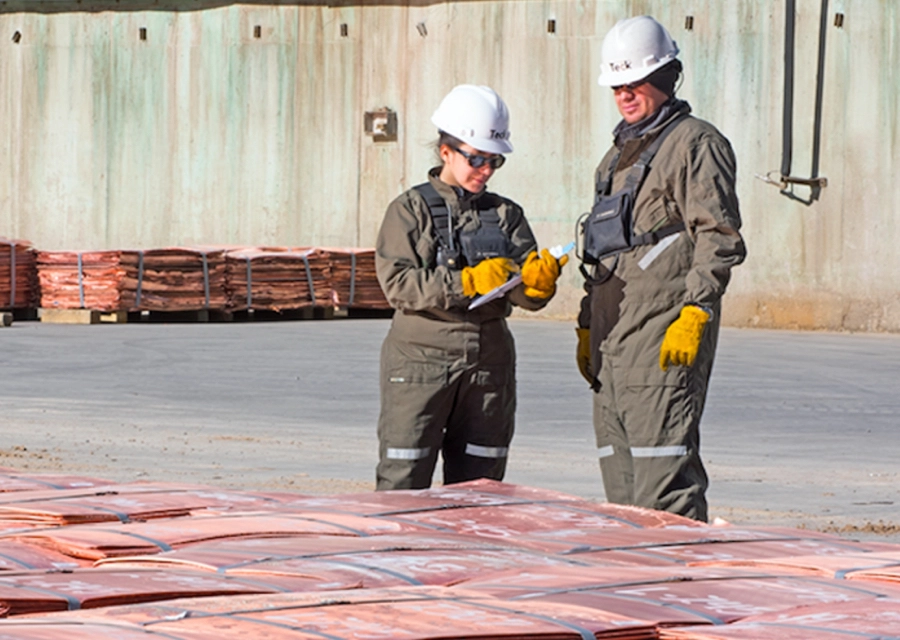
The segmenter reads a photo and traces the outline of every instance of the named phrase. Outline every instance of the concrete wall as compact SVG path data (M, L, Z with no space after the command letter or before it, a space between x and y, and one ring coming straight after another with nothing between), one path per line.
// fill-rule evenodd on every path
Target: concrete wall
M439 2L417 0L227 4L138 0L7 0L0 8L0 234L27 238L46 249L136 247L199 243L372 245L387 202L423 177L433 161L431 112L454 83L469 82L493 85L511 106L514 153L491 187L521 202L543 245L570 240L576 217L590 205L593 167L607 147L618 117L609 91L596 85L601 37L621 17L649 12L667 24L681 48L687 74L679 94L732 140L739 160L739 190L750 257L736 272L725 303L726 321L733 325L900 331L900 253L893 247L899 235L900 183L894 179L892 161L900 151L900 8L895 0L832 0L828 7L822 143L819 172L829 183L810 205L808 187L795 186L793 200L756 176L780 169L785 0L479 0ZM797 0L797 67L793 175L809 176L813 141L813 102L821 0ZM363 133L363 112L387 106L399 114L397 140L379 143ZM573 315L580 292L578 271L570 267L548 315ZM835 12L845 15L842 27L833 26Z

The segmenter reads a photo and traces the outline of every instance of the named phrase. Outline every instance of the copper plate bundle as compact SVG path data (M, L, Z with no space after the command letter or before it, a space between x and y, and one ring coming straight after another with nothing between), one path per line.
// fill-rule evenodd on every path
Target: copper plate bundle
M17 240L0 237L0 309L6 309L27 308L33 306L37 296L37 285L36 256L30 242L26 240Z

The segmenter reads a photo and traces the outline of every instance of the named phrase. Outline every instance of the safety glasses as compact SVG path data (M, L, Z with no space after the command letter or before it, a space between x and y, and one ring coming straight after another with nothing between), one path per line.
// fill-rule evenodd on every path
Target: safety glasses
M614 93L618 93L619 91L626 90L630 92L633 92L639 87L646 83L647 81L646 79L642 79L631 83L620 85L616 85L611 87Z
M469 153L455 147L450 147L455 151L464 157L472 168L477 169L489 164L491 168L495 170L503 166L505 162L505 157L501 155L483 156Z

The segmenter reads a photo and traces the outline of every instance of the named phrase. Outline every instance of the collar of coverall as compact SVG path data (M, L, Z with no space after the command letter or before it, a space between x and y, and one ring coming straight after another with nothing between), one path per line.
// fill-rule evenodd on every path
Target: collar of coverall
M628 124L624 119L620 121L613 131L615 145L620 151L628 140L638 138L668 122L672 117L690 113L692 109L688 103L673 96L663 103L654 114L636 123Z
M473 202L485 192L483 191L477 194L468 191L460 187L456 187L449 185L442 181L439 176L443 167L439 166L429 170L428 175L431 183L442 197L449 202L458 202L460 209L466 209L471 202Z

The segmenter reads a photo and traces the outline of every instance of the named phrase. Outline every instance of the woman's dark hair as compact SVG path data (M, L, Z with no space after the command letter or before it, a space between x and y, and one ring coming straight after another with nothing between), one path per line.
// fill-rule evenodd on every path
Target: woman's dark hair
M440 156L440 150L443 145L447 145L455 149L464 143L461 140L443 131L439 131L439 136L434 145L435 153L437 158L438 164L444 163Z
M670 97L674 96L676 89L676 85L683 70L682 64L679 60L675 59L654 72L647 77L646 81Z

